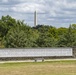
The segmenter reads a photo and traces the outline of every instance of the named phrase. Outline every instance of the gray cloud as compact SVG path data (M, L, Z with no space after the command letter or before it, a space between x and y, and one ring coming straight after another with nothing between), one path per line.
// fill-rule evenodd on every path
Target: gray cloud
M72 23L76 23L75 21L76 19L76 0L38 0L40 1L36 0L1 0L0 3L0 15L1 13L0 17L3 15L8 15L8 14L17 19L24 20L25 20L25 22L31 26L32 26L34 25L33 20L34 20L33 17L34 15L33 14L35 10L37 10L38 16L38 24L44 24L53 25L57 27L63 26L67 26L66 27Z

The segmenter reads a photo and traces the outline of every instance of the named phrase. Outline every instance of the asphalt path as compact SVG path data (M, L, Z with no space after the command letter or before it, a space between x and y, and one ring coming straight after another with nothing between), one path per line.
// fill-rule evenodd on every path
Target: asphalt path
M18 60L14 61L0 61L0 65L2 63L10 63L23 62L35 62L35 60ZM76 60L76 58L72 58L68 59L44 59L44 62L51 61L64 61L67 60L65 61L72 60ZM42 62L42 60L37 60L37 62Z

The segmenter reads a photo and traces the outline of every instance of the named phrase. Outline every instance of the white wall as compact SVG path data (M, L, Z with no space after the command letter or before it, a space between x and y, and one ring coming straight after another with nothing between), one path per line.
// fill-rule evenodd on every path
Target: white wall
M49 56L73 56L72 48L38 48L30 49L32 48L26 49L17 49L13 48L15 49L11 48L13 49L0 49L0 57L36 57Z

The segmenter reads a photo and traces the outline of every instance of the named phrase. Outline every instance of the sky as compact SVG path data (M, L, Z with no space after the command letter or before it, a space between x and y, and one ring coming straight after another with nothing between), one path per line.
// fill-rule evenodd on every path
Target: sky
M28 24L30 26L34 26L34 12L36 9L37 13L37 18L38 24L51 25L57 27L67 27L71 24L72 24L76 23L76 0L0 0L0 19L2 15L7 16L5 15L9 15L18 20L24 20L24 22Z

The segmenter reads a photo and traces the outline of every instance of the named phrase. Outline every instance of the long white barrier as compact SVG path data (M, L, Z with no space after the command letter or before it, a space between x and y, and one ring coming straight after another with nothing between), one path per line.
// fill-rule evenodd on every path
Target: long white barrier
M72 48L33 48L21 49L9 48L11 49L7 48L9 49L0 49L0 58L3 57L47 57L60 56L58 57L63 56L63 57L66 56L73 56L73 53Z

